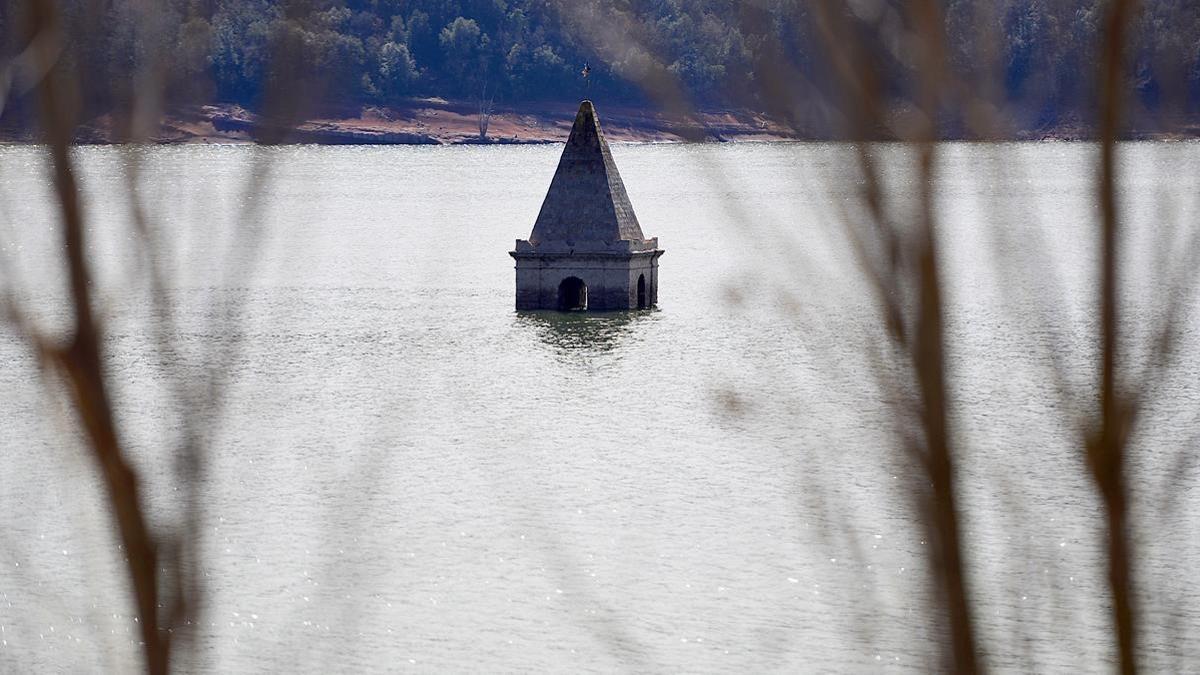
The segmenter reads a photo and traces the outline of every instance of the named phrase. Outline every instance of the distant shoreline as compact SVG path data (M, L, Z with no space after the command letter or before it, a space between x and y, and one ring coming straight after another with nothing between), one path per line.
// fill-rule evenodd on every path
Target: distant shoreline
M532 104L510 107L497 106L490 119L486 137L480 137L478 104L432 98L414 100L395 106L368 106L355 110L316 116L290 127L281 142L292 144L354 145L420 145L543 144L564 142L575 116L575 105ZM696 111L682 119L649 109L618 106L608 107L597 104L606 138L616 142L666 142L809 141L764 114L747 110ZM171 110L163 119L159 132L149 139L160 144L253 143L265 123L259 116L235 104L212 104ZM1088 129L1065 126L1059 128L1020 132L1009 138L989 139L995 141L1094 141ZM75 140L81 144L108 144L119 142L109 115L81 124ZM1186 125L1172 132L1133 133L1133 140L1186 140L1200 138L1200 125ZM31 134L0 129L0 142L37 142Z
M478 104L434 99L417 99L396 106L366 106L360 109L313 117L289 127L281 142L299 144L357 145L366 144L425 145L506 144L542 144L563 142L569 133L577 105L531 104L518 107L496 107L490 118L486 137L480 137ZM604 131L608 140L632 142L748 141L798 140L790 131L759 113L744 111L701 111L685 119L672 119L667 115L644 109L598 105ZM225 143L253 142L265 123L258 115L235 104L212 104L172 110L165 115L159 132L150 138L153 143L168 144ZM110 116L103 116L81 125L75 140L81 144L107 144L118 142ZM33 142L31 134L0 130L0 141Z

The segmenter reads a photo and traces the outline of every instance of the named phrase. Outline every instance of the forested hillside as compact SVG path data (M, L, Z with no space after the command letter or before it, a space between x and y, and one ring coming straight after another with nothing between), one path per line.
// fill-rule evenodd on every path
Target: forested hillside
M834 75L813 3L802 0L647 0L583 0L575 3L546 0L313 0L278 2L266 0L67 0L63 3L73 64L83 73L86 105L98 111L151 74L163 77L170 101L236 103L254 110L271 78L284 77L325 106L385 105L409 98L492 99L505 105L578 98L585 93L608 102L637 105L649 101L639 82L654 68L678 81L690 102L702 107L761 105L763 73L781 62L792 64L796 87L816 92ZM943 5L948 60L956 78L1012 111L1020 125L1054 125L1070 119L1086 124L1095 93L1091 83L1105 3L1098 0L950 0ZM1189 0L1146 1L1133 29L1131 56L1140 103L1150 111L1166 106L1191 117L1200 107L1200 3ZM891 76L885 90L899 102L910 96L904 22L888 1L859 0L845 4L855 20L886 38L876 47ZM0 0L5 56L10 57L25 47L21 9L27 0ZM590 83L580 76L585 63L590 65Z

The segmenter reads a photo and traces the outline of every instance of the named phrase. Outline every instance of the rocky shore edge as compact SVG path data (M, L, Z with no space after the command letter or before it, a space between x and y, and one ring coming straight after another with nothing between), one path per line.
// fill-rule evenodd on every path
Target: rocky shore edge
M346 145L381 144L427 145L486 144L529 144L562 142L570 132L577 104L496 108L489 117L486 134L481 134L479 104L423 98L401 106L371 106L322 114L290 126L277 138L280 143ZM746 111L695 112L686 119L675 119L666 115L639 109L615 107L603 110L605 135L611 141L666 142L753 140L793 140L789 131L762 115ZM163 117L161 128L148 140L166 144L254 142L270 135L270 120L235 104L212 104L172 110ZM106 115L82 124L75 140L82 144L107 144L122 141L112 118ZM0 139L19 142L35 140L30 133L0 132Z
M158 131L150 136L150 142L165 144L223 143L250 143L268 138L280 143L337 145L421 145L538 144L562 142L569 134L577 104L528 104L510 107L496 106L488 119L486 134L480 132L481 113L479 103L432 98L411 100L400 105L376 106L327 111L290 126L281 134L271 134L270 120L235 104L200 105L173 109L164 115ZM746 110L695 111L685 116L673 116L652 109L611 106L598 103L607 139L616 142L687 142L786 141L807 140L763 113ZM1091 130L1084 124L1061 123L1053 128L1012 132L1011 141L1083 141L1095 139ZM124 136L111 116L104 115L80 126L75 141L81 144L108 144L122 142ZM1184 140L1200 138L1200 123L1164 125L1167 130L1149 130L1129 135L1138 140ZM35 131L0 128L0 142L36 142Z

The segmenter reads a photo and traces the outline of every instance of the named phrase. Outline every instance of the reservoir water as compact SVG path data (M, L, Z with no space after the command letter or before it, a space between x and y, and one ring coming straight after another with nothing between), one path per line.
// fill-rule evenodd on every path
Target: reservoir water
M664 248L657 311L597 315L514 312L513 240L528 237L561 147L212 147L80 148L76 151L118 421L142 475L155 526L179 528L186 494L197 495L202 618L179 665L201 672L524 671L927 672L936 662L943 623L931 604L927 548L915 499L922 477L899 440L910 430L895 417L884 326L846 235L846 219L862 217L862 185L852 147L816 144L614 145L612 149L644 231ZM983 657L994 671L1095 672L1114 664L1101 505L1085 467L1081 426L1095 392L1096 147L1084 144L941 145L935 209L945 264L948 374L974 616ZM1200 221L1200 144L1148 143L1121 146L1127 384L1145 381L1145 409L1135 424L1129 463L1143 661L1149 670L1180 672L1200 667L1200 487L1194 456L1200 425L1200 348L1195 294L1173 283L1171 263ZM138 664L138 632L103 494L63 388L7 322L0 327L0 672L127 672ZM53 339L68 322L57 215L45 162L37 148L4 145L0 153L0 292L13 294L33 324ZM910 216L919 174L902 147L875 147L896 220ZM128 195L131 170L139 209L155 241L167 315L157 312ZM1166 361L1148 346L1169 300L1183 292L1176 353ZM199 430L203 471L182 473L173 460L186 432Z

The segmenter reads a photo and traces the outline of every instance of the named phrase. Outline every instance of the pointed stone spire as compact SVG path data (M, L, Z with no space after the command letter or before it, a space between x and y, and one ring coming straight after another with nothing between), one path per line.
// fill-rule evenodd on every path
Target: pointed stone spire
M554 176L528 242L537 248L546 245L553 247L565 246L578 250L609 248L618 242L634 242L633 249L642 248L645 239L604 136L592 102L584 99L581 104Z

